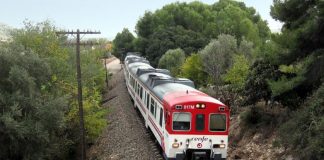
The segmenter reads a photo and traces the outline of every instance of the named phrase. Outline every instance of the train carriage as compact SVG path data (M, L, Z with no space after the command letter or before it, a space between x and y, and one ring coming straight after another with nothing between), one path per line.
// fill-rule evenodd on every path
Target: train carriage
M156 69L152 67L146 59L135 54L128 54L124 61L124 72L126 84L129 93L134 101L134 105L140 112L144 119L146 127L150 129L163 150L163 155L165 159L226 159L227 154L229 127L229 108L221 102L194 88L194 84L191 80L183 78L175 78L171 76L169 71L164 69Z

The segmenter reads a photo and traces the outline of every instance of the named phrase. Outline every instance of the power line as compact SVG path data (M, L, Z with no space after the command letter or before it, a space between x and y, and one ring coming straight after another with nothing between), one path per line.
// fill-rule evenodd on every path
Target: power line
M82 148L81 155L81 159L84 160L86 159L85 131L84 124L83 104L82 97L82 90L81 75L80 56L80 45L94 45L91 43L81 43L80 40L80 35L83 34L101 34L101 32L99 31L79 31L79 29L76 30L78 31L59 31L55 33L58 34L64 34L76 35L76 44L75 42L76 48L76 64L77 74L78 92L78 101L79 111L80 127L81 145L82 145L81 150Z

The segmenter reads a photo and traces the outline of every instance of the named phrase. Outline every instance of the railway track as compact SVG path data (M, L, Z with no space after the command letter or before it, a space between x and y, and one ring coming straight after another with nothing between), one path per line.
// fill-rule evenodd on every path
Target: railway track
M136 111L138 115L138 118L137 116L136 121L140 124L142 129L146 131L145 134L144 132L146 138L148 139L149 145L154 153L155 157L156 160L162 160L164 159L162 154L162 150L161 147L160 147L155 139L155 138L151 131L146 128L144 122L143 118L141 118L141 116L138 110L136 108ZM143 158L145 158L144 156Z

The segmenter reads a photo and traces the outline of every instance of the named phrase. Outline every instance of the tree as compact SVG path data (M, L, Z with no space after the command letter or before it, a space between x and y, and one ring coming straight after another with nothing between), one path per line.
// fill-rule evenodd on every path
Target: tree
M203 69L203 64L201 58L202 57L198 54L193 53L188 57L187 57L185 61L181 67L181 73L180 75L185 77L193 81L197 87L208 84L207 83L208 75Z
M271 8L271 13L272 17L283 22L282 35L277 36L275 40L281 49L276 55L276 63L281 66L291 66L295 69L296 73L289 73L282 70L282 77L275 82L273 80L270 84L276 99L281 99L281 102L291 107L295 108L301 103L289 103L295 101L292 99L288 99L285 97L294 97L297 99L304 100L312 91L316 90L321 83L324 76L324 58L323 54L324 52L323 48L324 44L324 31L323 27L324 21L324 13L323 15L324 6L321 1L317 0L306 1L296 0L285 1L275 0L273 5ZM280 91L276 89L280 87Z
M233 65L232 66L223 77L224 82L227 83L231 84L231 88L234 90L232 91L237 93L240 92L244 89L244 87L249 71L249 63L247 58L243 55L234 55L233 61Z
M202 48L206 43L206 39L199 33L193 32L194 31L184 29L182 26L178 26L174 27L170 27L162 29L159 29L153 33L149 39L148 38L147 43L148 47L144 51L149 54L145 54L146 56L153 66L156 66L158 63L158 61L163 54L170 49L180 48L184 51L186 55L189 55L190 53L198 51L198 48Z
M113 41L113 55L120 59L123 59L125 55L122 55L126 53L134 50L134 40L135 38L131 32L126 28L124 28L122 32L117 34L114 40Z
M58 96L53 94L44 88L50 81L51 69L48 63L30 50L26 50L17 45L12 45L4 47L0 49L1 78L0 83L0 106L1 110L0 119L0 148L0 157L4 159L55 159L59 158L62 152L60 148L65 146L67 142L63 135L66 126L64 122L64 113L67 109L67 97L63 96Z
M253 47L256 48L261 47L270 37L270 30L266 24L256 12L254 8L246 7L243 2L238 2L230 0L221 0L211 5L204 4L200 2L182 3L178 2L169 4L154 12L146 12L143 17L141 17L136 26L136 32L138 35L135 45L136 50L142 52L154 66L156 66L161 56L169 49L182 48L187 56L194 52L197 52L207 45L209 41L216 38L222 34L229 34L234 36L239 41L245 38L247 40L253 43Z
M183 50L179 48L178 49L170 50L169 50L163 55L159 61L159 65L157 65L161 68L168 69L171 73L174 77L175 76L179 75L180 71L180 67L181 67L185 60L185 54Z
M253 64L249 69L250 71L247 77L247 80L244 87L243 95L246 96L245 101L245 105L254 104L260 100L262 99L266 101L267 102L271 99L272 95L271 96L271 91L267 82L267 80L271 79L275 79L279 77L280 76L277 65L275 66L264 60L258 60L253 63Z
M79 140L79 130L78 111L76 95L77 91L77 86L75 74L75 52L72 47L63 47L62 43L66 43L66 37L57 36L55 26L48 21L38 23L25 22L26 27L18 30L13 33L13 41L5 48L0 50L12 54L11 60L15 63L8 60L0 63L3 68L16 68L11 72L15 77L8 79L3 79L3 86L13 85L15 90L12 99L7 98L9 101L2 104L6 107L12 109L21 103L29 109L31 115L26 114L21 117L14 115L19 121L25 121L34 125L27 125L32 129L18 128L26 135L17 138L11 142L14 145L19 146L21 151L13 153L17 158L8 158L12 159L73 159L74 153ZM87 141L91 143L100 133L106 124L106 109L100 107L101 99L101 94L104 84L104 77L105 73L101 62L102 52L101 48L89 51L81 47L81 62L84 97L84 107L86 134ZM51 133L46 133L47 128L43 128L43 120L49 121L45 123L52 123ZM0 74L6 76L10 71L1 69ZM20 96L22 90L30 95L27 96ZM11 150L10 145L6 145L4 150ZM41 141L36 144L32 141ZM0 90L0 98L2 95L1 88ZM28 58L34 58L37 60L31 60ZM0 81L0 87L2 82L2 77ZM62 121L55 123L62 118ZM19 134L12 133L15 135L20 136ZM20 138L25 140L20 142ZM39 153L34 151L39 149ZM35 155L35 157L30 157L30 155ZM0 108L2 106L0 101ZM0 121L0 128L2 124Z
M221 75L225 73L227 69L231 66L232 60L233 55L237 52L237 42L235 38L233 36L229 35L220 35L217 40L213 40L202 50L199 53L201 56L203 62L205 72L209 74L212 79L214 84L219 85L220 85L222 81L221 79Z

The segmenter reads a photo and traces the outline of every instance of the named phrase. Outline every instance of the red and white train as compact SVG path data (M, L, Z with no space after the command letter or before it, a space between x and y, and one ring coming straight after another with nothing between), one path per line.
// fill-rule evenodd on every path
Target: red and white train
M134 105L140 112L144 119L146 127L150 129L163 150L164 159L226 159L227 154L229 127L229 109L226 105L202 92L195 89L192 80L181 78L175 78L171 76L168 70L153 68L146 59L135 54L129 53L124 60L124 72L126 84L129 94L134 101Z

